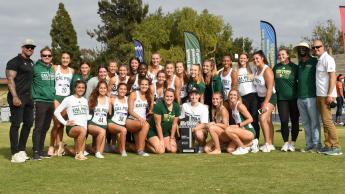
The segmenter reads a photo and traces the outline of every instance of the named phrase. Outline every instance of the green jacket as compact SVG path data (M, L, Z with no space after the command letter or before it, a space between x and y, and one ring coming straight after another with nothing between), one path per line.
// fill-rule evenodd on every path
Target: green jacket
M219 75L214 75L211 82L212 94L216 92L220 92L218 93L223 94L223 87L221 79Z
M34 66L34 73L32 87L32 97L34 101L49 102L53 102L55 97L55 73L53 67L49 65L44 64L41 60L38 60Z

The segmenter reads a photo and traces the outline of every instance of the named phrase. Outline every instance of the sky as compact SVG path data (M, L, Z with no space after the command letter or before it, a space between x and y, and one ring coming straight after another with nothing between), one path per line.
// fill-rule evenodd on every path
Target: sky
M340 29L340 24L339 5L345 5L345 1L335 0L310 0L306 1L298 0L143 0L144 3L149 5L149 11L153 12L161 6L164 13L172 12L183 7L190 7L198 11L208 9L211 14L222 16L225 22L232 26L234 37L248 37L252 40L255 48L259 48L260 44L259 40L260 36L259 21L264 20L270 22L276 29L278 45L297 44L304 36L310 36L315 25L319 23L324 23L331 18ZM93 48L100 47L99 43L87 35L87 31L96 28L101 22L98 13L98 0L64 0L60 1L52 0L32 0L28 1L18 0L0 0L0 24L1 28L0 33L0 77L5 77L4 73L7 61L16 56L20 51L20 45L27 37L35 40L37 47L32 58L37 61L39 50L43 47L51 44L51 39L49 34L51 22L57 11L59 2L63 2L70 15L78 37L78 41L80 48Z

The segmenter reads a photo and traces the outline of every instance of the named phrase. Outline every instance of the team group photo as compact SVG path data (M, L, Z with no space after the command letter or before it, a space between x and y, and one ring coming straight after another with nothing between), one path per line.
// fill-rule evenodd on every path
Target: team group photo
M344 176L345 159L341 147L345 139L343 115L345 95L345 39L343 31L345 27L345 9L340 2L324 3L323 7L337 13L314 21L307 33L296 33L292 26L284 27L286 21L260 16L256 23L257 39L253 39L250 34L236 34L237 23L229 22L227 14L218 5L227 1L217 2L214 8L209 1L196 2L191 0L178 5L157 0L104 0L93 2L91 0L79 5L71 2L52 2L48 9L52 10L44 27L47 38L41 38L28 28L20 33L20 38L0 41L11 45L11 49L2 56L1 103L0 159L2 179L0 193L77 193L250 193L342 193L341 183ZM98 43L90 48L80 47L80 33ZM98 14L98 21L89 20L94 26L90 26L87 21L90 17L80 18L92 8ZM300 37L287 38L289 29ZM289 21L297 17L299 4L291 1L296 8L296 14ZM78 22L88 27L79 33ZM271 10L283 10L282 5L274 5ZM307 3L301 3L300 11L304 10ZM304 24L294 21L295 27ZM8 4L6 9L13 9L12 4ZM7 13L4 7L4 17L10 17ZM172 10L164 11L165 6ZM23 24L30 21L22 19ZM241 25L246 26L243 18ZM234 5L243 5L236 1Z

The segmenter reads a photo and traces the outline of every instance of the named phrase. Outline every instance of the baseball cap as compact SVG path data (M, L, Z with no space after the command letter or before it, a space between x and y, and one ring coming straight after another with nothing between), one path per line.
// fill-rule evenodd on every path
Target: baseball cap
M304 42L301 42L293 48L295 49L296 51L298 47L305 47L309 49L310 49L310 47L308 43Z
M198 87L196 86L194 86L190 88L188 92L188 94L195 93L201 94L200 93L200 91Z
M34 40L27 38L29 39L25 39L24 42L23 41L21 46L23 47L24 46L30 45L36 47Z

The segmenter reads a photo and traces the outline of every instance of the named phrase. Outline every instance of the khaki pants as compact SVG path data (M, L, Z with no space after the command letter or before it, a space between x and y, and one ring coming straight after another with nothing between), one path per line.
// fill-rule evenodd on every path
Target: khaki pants
M317 96L317 106L320 113L323 124L325 140L324 141L325 146L330 147L328 148L335 147L340 148L340 146L335 126L332 119L331 109L326 103L326 101L327 97L323 97Z

